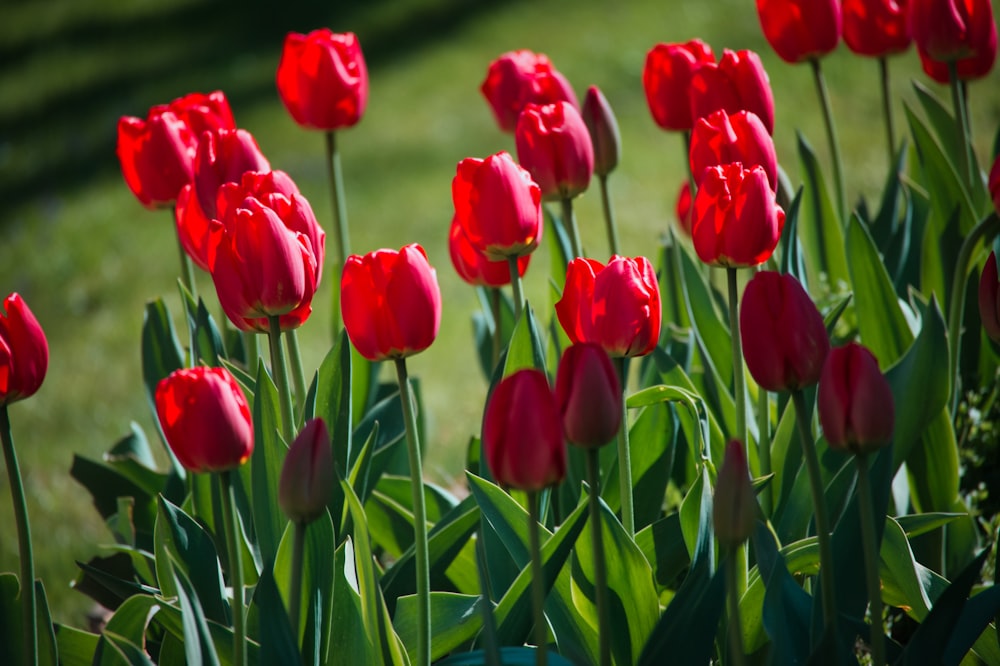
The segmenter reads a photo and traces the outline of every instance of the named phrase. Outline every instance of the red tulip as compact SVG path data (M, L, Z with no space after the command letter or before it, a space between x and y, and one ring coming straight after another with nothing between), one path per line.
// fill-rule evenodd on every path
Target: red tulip
M278 504L292 522L306 524L314 520L323 514L330 499L335 478L331 439L325 422L320 418L314 418L307 422L287 451L279 479Z
M866 453L890 444L894 426L894 401L891 388L879 369L876 357L866 348L854 342L832 349L825 363L820 380L817 399L819 419L829 446L836 449L846 448L854 453Z
M843 0L842 9L843 31L844 40L850 50L860 55L875 57L882 57L904 51L910 46L911 38L907 8L907 0Z
M474 286L500 287L510 284L511 279L508 261L492 261L482 252L472 245L464 228L456 216L450 226L449 241L449 250L451 259L456 271L464 281ZM523 277L528 265L531 255L526 255L518 259L518 274Z
M713 496L713 525L716 538L723 548L733 548L747 541L753 533L757 519L757 501L752 485L744 445L738 440L731 440L726 446L724 459L719 469Z
M603 446L615 438L621 426L622 418L622 391L618 375L606 351L598 345L590 343L572 345L564 351L558 367L555 393L562 419L563 430L568 441L582 447L591 448Z
M996 342L1000 342L1000 284L998 276L996 253L991 251L982 271L978 292L978 302L980 315L983 326L988 336Z
M777 204L763 167L757 166L745 170L740 162L707 168L702 176L693 206L693 240L697 254L703 262L717 266L738 267L755 266L767 260L773 252L780 238L785 218L784 212Z
M692 202L691 191L689 181L684 180L679 190L675 206L675 212L679 228L687 238L692 238L692 215L691 206Z
M555 306L560 324L573 343L594 343L600 345L613 357L645 355L654 349L659 337L661 321L661 307L659 287L653 267L645 257L630 258L614 255L606 266L594 259L576 258L569 263L563 295Z
M760 386L769 391L797 390L818 383L830 345L823 318L806 292L793 276L769 271L760 271L747 283L740 306L740 331L746 365L754 379Z
M515 131L518 160L538 185L544 199L569 199L587 190L594 168L594 154L589 132L576 108L567 102L557 102L552 104L542 105L528 104L519 116Z
M971 56L966 58L961 58L955 61L957 78L961 81L971 81L985 77L993 68L997 54L996 35L994 34L991 42ZM923 71L933 80L942 84L950 84L950 74L948 63L932 59L928 54L918 47L918 53Z
M211 93L192 93L180 98L176 99L167 105L167 109L172 112L189 127L196 143L202 134L207 131L212 132L224 129L237 129L228 100L222 91L215 91Z
M621 144L620 133L615 115L606 98L597 86L590 86L587 91L581 114L590 136L592 142L594 157L594 173L604 177L615 169L620 159Z
M441 318L441 297L435 270L430 266L423 248L415 243L404 247L399 252L383 249L362 256L350 255L345 264L341 281L341 307L345 328L356 349L366 358L372 361L403 358L427 349L437 336Z
M910 0L909 13L911 33L919 51L931 61L946 63L952 61L988 59L991 66L997 52L997 33L994 21L991 0Z
M455 212L467 232L470 242L493 260L501 260L511 256L524 256L534 251L542 238L543 222L541 210L541 191L528 172L517 164L507 152L500 152L485 159L467 158L459 162L452 186L452 192Z
M1000 154L995 159L990 172L988 180L988 187L995 210L1000 216Z
M484 415L482 439L485 454L491 473L500 485L527 491L537 491L562 482L566 473L566 449L563 439L559 409L545 374L535 369L522 369L499 381L489 397Z
M541 105L564 101L579 109L578 101L568 81L552 64L547 56L527 50L506 52L490 64L486 78L481 85L481 92L489 103L500 128L503 132L514 132L520 112L529 104L533 103Z
M21 296L14 291L3 302L4 313L0 313L0 406L30 397L40 388L47 372L49 353L46 337L39 323Z
M286 36L277 72L276 82L279 96L295 122L302 127L330 131L354 126L361 118L366 108L369 90L367 67L357 37L352 33L335 34L327 28L321 28L306 35L292 32Z
M835 49L841 35L841 9L839 0L756 0L757 11L765 37L777 54L786 62L795 63L825 55Z
M696 120L720 109L732 114L742 110L750 111L760 117L770 136L774 128L774 101L769 79L758 54L750 50L732 51L726 48L718 64L707 63L693 74L691 81L690 99L692 119Z
M655 122L663 129L680 131L691 130L694 119L691 114L690 91L693 74L706 64L714 62L714 55L709 46L700 40L695 39L683 44L658 44L648 52L643 72L643 85L649 107Z
M732 115L721 109L696 121L692 132L689 156L691 173L699 181L706 168L741 161L747 168L757 165L763 167L772 190L776 189L778 180L777 158L774 143L765 126L755 114L745 111L740 111Z

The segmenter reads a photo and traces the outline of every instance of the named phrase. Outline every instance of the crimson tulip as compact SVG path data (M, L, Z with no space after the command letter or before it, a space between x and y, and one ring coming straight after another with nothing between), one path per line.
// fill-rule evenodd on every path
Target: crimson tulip
M621 150L621 141L619 129L615 115L608 101L597 86L590 86L587 91L581 113L592 142L594 157L594 172L600 176L605 176L615 169L619 162Z
M353 126L360 120L366 108L369 91L368 72L358 39L354 33L333 33L329 28L321 28L305 34L291 32L286 36L277 71L276 80L279 97L296 123L305 128L331 131Z
M227 97L222 91L215 91L211 93L191 93L173 101L166 107L189 127L196 143L203 133L226 129L230 130L237 129Z
M995 211L1000 215L1000 154L994 160L988 179L988 187Z
M842 7L843 37L845 42L851 51L860 55L872 57L881 57L905 51L912 41L907 10L907 0L843 0Z
M26 303L18 293L13 292L3 302L4 313L0 313L0 405L6 405L30 397L39 389L46 375L49 357L49 351L46 337L39 323Z
M749 539L755 529L757 518L757 501L752 485L743 443L738 440L732 440L727 443L722 464L719 468L713 498L713 525L716 538L723 548L735 548Z
M723 109L731 115L744 109L757 115L767 129L768 134L774 134L774 101L769 79L758 54L750 50L733 51L725 49L719 63L707 63L694 73L691 80L690 100L692 117L695 121L699 118L707 116L716 110Z
M430 266L425 252L419 244L410 244L397 251L385 249L375 251L363 256L352 255L347 258L341 280L341 308L345 328L356 349L366 358L373 361L404 358L427 349L437 336L441 318L441 296L435 270Z
M747 283L740 306L740 334L742 339L744 360L750 373L759 385L769 391L788 391L802 389L818 382L830 345L823 318L802 286L793 276L769 271L760 271Z
M996 342L1000 342L1000 279L998 275L996 253L991 251L982 271L978 291L978 303L981 320L987 335Z
M693 240L697 254L703 262L716 266L735 267L755 266L767 260L777 246L785 220L785 213L776 202L775 193L771 190L765 170L759 165L746 170L740 162L705 168L693 205Z
M853 342L841 347L833 348L828 355L820 379L817 398L819 419L829 446L836 449L846 449L856 454L866 453L890 444L894 425L894 401L891 388L879 369L877 359L866 347Z
M692 128L694 118L691 113L690 93L692 77L702 66L714 62L714 55L710 47L698 38L685 43L657 44L648 52L643 71L643 84L649 108L657 125L666 130L684 131Z
M985 77L992 69L995 63L997 52L996 36L994 32L992 40L970 57L957 59L955 65L957 78L961 81L971 81ZM950 79L949 63L933 59L922 49L918 48L918 53L923 71L933 80L942 84L950 84Z
M594 170L594 154L590 135L578 110L569 103L562 101L544 105L528 104L519 116L515 131L518 160L539 186L543 199L570 199L586 190Z
M491 260L498 261L511 256L523 256L535 251L541 239L543 230L541 206L541 190L525 169L518 165L508 153L500 152L485 159L467 158L459 163L451 186L455 213L463 225L472 244L486 254Z
M251 134L243 129L222 129L214 132L204 132L199 141L194 165L193 182L201 209L209 219L217 217L216 204L219 187L226 183L240 183L245 172L270 172L270 165Z
M613 357L641 356L653 351L658 341L661 323L661 302L658 282L652 264L644 257L631 258L614 255L606 266L595 259L576 258L569 263L562 297L555 306L560 324L573 343L596 343Z
M765 38L780 57L787 62L795 63L825 55L835 49L840 39L842 27L840 0L756 0L756 7Z
M463 226L456 216L452 222L449 235L449 252L455 270L464 281L474 286L500 287L510 284L511 278L508 261L491 261L484 253L473 246ZM523 277L529 263L531 255L527 255L518 258L518 274Z
M909 13L911 33L919 51L931 61L944 63L971 59L980 60L987 54L991 66L997 50L997 32L994 20L991 0L910 0Z
M558 405L544 373L536 369L522 369L501 380L489 396L484 415L482 438L485 456L492 475L500 485L527 491L537 491L559 483L565 478L567 457Z
M568 81L553 65L547 56L527 50L518 50L502 54L489 65L487 75L480 88L491 108L502 132L514 132L520 114L529 103L541 105L564 101L579 109L578 101Z
M331 440L327 426L322 418L314 418L307 422L287 451L279 479L278 504L292 522L306 524L321 516L331 498L335 476Z
M254 447L253 425L249 405L235 378L226 368L199 367L176 370L158 383L155 393L155 404L160 425L168 445L183 467L194 472L215 472L233 469L243 464L250 456Z
M700 179L706 168L739 161L748 168L755 165L763 167L772 190L776 189L778 180L777 157L773 140L761 120L753 112L741 111L731 115L721 109L696 121L692 132L689 156L691 172L696 180Z
M555 391L556 398L562 418L563 431L567 440L575 445L587 448L600 447L613 440L618 433L622 420L622 390L618 375L606 351L596 343L573 344L565 350L558 366Z
M684 180L679 190L675 205L675 213L679 227L686 237L691 238L692 234L692 212L691 207L692 201L690 183L686 180Z

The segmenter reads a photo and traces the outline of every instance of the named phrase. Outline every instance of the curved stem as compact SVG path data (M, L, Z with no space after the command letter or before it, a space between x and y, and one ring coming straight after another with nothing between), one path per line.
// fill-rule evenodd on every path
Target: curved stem
M600 512L599 448L587 448L587 477L589 488L589 516L591 528L594 563L595 597L599 635L599 666L611 666L610 649L610 629L608 609L608 591L602 522Z
M732 549L726 558L726 577L728 616L729 659L726 663L730 663L741 666L745 663L741 624L739 608L740 594L738 586L738 559L736 549Z
M279 316L270 316L269 321L269 342L272 368L276 387L278 391L282 420L282 433L287 445L291 445L293 439L294 429L292 404L284 355L281 345L281 333Z
M562 221L565 228L570 237L571 250L574 258L583 256L582 246L578 227L573 209L572 198L561 198L562 217Z
M304 405L306 396L306 387L302 361L300 349L297 337L297 329L291 329L285 333L286 344L291 368L292 379L295 391L293 404L300 408Z
M628 415L626 403L626 385L625 358L615 358L622 389L622 420L617 442L622 520L622 524L629 538L634 539L635 534L633 490L628 427Z
M610 252L612 256L620 254L620 246L615 216L612 203L608 189L607 180L607 175L600 175L599 179L601 191L602 207L605 220Z
M545 666L547 662L547 649L548 633L544 613L544 606L545 596L539 528L539 522L538 491L529 491L527 495L529 512L529 535L532 575L532 599L534 626L534 640L536 645L535 658L536 666Z
M890 83L890 77L887 57L883 56L878 59L879 65L881 89L883 112L885 122L888 152L888 163L891 169L895 162L895 138L894 123L891 106Z
M301 591L305 539L307 526L305 522L295 522L294 527L294 534L292 556L292 565L289 604L289 618L293 634L298 642L302 589Z
M22 479L12 437L8 411L8 405L0 405L0 434L11 492L19 549L22 623L23 663L32 666L38 664L37 643L36 602L35 592L33 552L29 518Z
M420 666L429 666L431 653L430 582L429 574L428 541L421 457L413 395L410 388L405 359L395 359L401 401L406 429L406 437L411 478L411 485L414 521L416 579L418 603L418 639L416 663Z
M830 152L833 162L838 214L842 226L847 218L847 206L844 182L843 164L836 129L833 118L831 105L820 63L819 58L811 58L810 62L814 74L814 78L823 113Z
M743 363L738 311L738 277L736 268L727 267L729 310L729 318L731 336L734 388L734 404L736 415L736 429L735 438L740 440L747 448L748 444L747 435L745 383L743 368Z
M867 455L859 453L856 457L858 472L859 510L860 514L866 573L871 619L870 643L872 652L872 666L884 666L886 662L884 632L882 626L882 602L878 564L879 556L879 546L876 535L875 522L876 518L870 485Z
M964 183L968 186L971 182L972 175L974 170L970 142L968 122L969 117L966 107L966 100L962 90L962 82L958 79L957 62L953 60L948 63L949 78L955 118L958 132L959 145L962 155L958 166Z
M230 568L230 580L233 591L233 606L232 610L234 637L234 666L243 666L246 662L247 649L246 642L245 609L244 605L242 559L238 533L239 528L236 519L235 497L230 469L219 474L223 492L221 504L224 530L226 534Z
M825 502L823 484L817 454L807 419L805 402L802 390L793 390L791 394L795 407L797 424L804 458L809 479L814 507L815 524L820 553L820 571L825 625L829 631L835 632L837 623L836 594L830 532Z
M508 262L513 293L514 311L514 318L516 323L519 320L522 312L524 301L523 287L522 282L518 268L518 256L508 256ZM499 320L497 323L499 330Z
M329 130L326 134L326 148L328 168L328 176L331 193L335 227L335 239L334 274L338 279L350 250L347 213L342 170L340 157L336 142L336 133ZM339 288L331 289L333 301L333 331L335 340L339 332L341 323L341 315L339 305Z

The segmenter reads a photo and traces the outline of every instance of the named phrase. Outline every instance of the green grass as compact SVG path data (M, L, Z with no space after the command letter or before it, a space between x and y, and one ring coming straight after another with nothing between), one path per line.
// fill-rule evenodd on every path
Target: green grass
M76 559L87 559L109 538L86 494L68 475L73 453L98 457L135 422L154 432L140 378L139 338L145 301L163 296L177 314L177 251L170 213L144 211L124 185L114 157L115 125L121 114L144 115L148 107L195 90L225 89L239 124L253 132L272 164L292 174L329 230L331 217L321 136L295 127L276 97L273 80L284 32L324 26L358 32L369 64L372 94L364 121L340 137L354 252L421 242L438 271L444 302L443 328L436 344L409 364L422 381L429 428L427 474L437 481L459 484L463 446L478 427L486 386L475 365L469 317L478 307L473 291L455 276L445 245L452 212L450 183L459 159L514 149L512 137L500 134L478 89L489 62L506 49L528 48L547 53L582 95L589 84L599 84L618 114L624 146L622 164L611 180L625 255L650 254L672 219L673 200L684 172L681 138L660 132L648 115L640 78L645 54L654 43L702 37L715 48L752 48L761 54L775 90L778 158L796 183L795 131L804 131L826 164L825 139L809 69L782 64L763 41L750 0L695 3L572 1L485 3L438 0L334 4L288 10L280 3L255 2L51 0L10 4L0 31L0 188L5 204L0 223L0 292L21 291L45 328L52 353L47 381L37 396L10 409L33 519L38 572L44 579L57 619L80 625L87 600L68 589ZM850 198L879 191L886 167L875 63L852 56L842 45L824 64L845 154ZM316 367L328 348L332 277L328 271L301 339L307 370ZM972 87L973 119L979 153L985 155L1000 117L1000 88L995 75ZM585 246L607 257L597 192L586 194L576 207ZM17 570L15 538L5 475L0 482L0 570ZM913 51L893 61L894 92L911 100L909 78L925 81ZM548 307L546 258L540 255L527 275L527 292L541 311ZM211 281L202 275L198 286L212 304ZM905 129L897 101L897 131Z

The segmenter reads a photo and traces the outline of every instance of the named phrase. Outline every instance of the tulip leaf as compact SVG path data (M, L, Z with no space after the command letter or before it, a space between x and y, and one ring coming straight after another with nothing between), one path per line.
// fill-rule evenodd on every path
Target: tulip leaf
M508 647L499 648L500 666L533 666L537 663L536 648L530 646ZM462 652L454 654L445 659L435 662L435 666L480 666L489 663L484 650L475 650L470 652ZM568 661L560 655L550 651L546 655L548 663L552 666L573 666L573 662Z
M482 627L482 616L480 606L483 601L483 596L434 591L430 594L431 614L431 624L434 629L431 650L431 660L435 661L455 650L470 640ZM394 626L404 644L416 644L419 630L418 621L419 598L414 594L409 594L399 598L396 603L396 612L394 616Z
M652 567L654 579L658 587L663 588L669 587L690 564L691 560L682 533L679 512L675 511L647 526L636 534L636 544Z
M29 663L22 656L22 608L20 598L20 585L16 574L0 572L0 663L9 664ZM56 666L58 660L56 638L54 633L46 595L41 581L35 581L35 596L36 600L35 617L37 636L37 663L41 666Z
M766 590L764 597L762 621L767 634L771 637L774 662L784 664L805 663L810 653L810 632L809 619L811 615L812 599L792 577L772 535L762 523L758 523L753 539L760 575Z
M252 607L256 609L260 617L259 646L260 663L265 664L298 664L302 662L294 632L291 626L284 601L278 588L270 561L265 561L259 582L253 594Z
M484 287L478 286L476 290L482 311L473 315L474 334L481 367L486 381L490 380L494 371L493 362L493 350L494 338L499 335L498 348L501 352L507 345L515 324L512 298L503 290L498 287ZM493 309L494 305L494 298L499 311L499 331Z
M253 418L255 447L250 460L252 511L255 531L262 561L273 561L288 520L277 506L278 490L281 471L288 446L279 434L281 420L277 390L261 360L258 367L256 384L257 390L253 406Z
M168 558L166 563L168 570L174 577L174 585L178 595L182 618L186 659L189 664L203 664L207 666L218 666L219 662L199 599L196 592L183 570L176 566L172 566L173 562Z
M813 149L802 134L797 132L797 143L803 181L801 211L797 218L798 235L802 245L808 277L808 283L815 292L821 284L825 283L835 287L840 282L847 283L849 279L847 257L845 253L842 225L827 188L824 177Z
M88 632L66 625L56 624L55 631L59 663L63 666L93 666L94 658L100 639L99 635ZM11 645L12 643L0 640L1 645ZM6 622L0 622L0 626L4 626ZM16 660L8 663L18 663Z
M803 190L800 186L786 213L785 225L782 231L781 243L782 251L779 269L781 273L793 275L808 291L808 277L802 244L798 232L801 205L803 196Z
M109 663L120 664L124 662L130 666L154 666L148 655L140 646L113 632L105 629L103 633L103 645L106 649L102 652L104 659L112 658Z
M346 330L342 330L335 344L323 360L318 371L317 382L315 416L324 420L331 435L335 464L340 473L350 469L355 455L352 449L352 382L353 372L351 347L346 334ZM334 519L339 519L339 515L334 515Z
M691 560L696 563L703 560L707 562L709 575L713 572L715 567L714 546L714 533L712 525L712 489L707 467L704 463L700 468L698 475L681 504L679 512L681 529L684 541Z
M69 474L90 492L94 505L103 518L109 519L118 512L118 497L131 497L135 499L132 509L132 522L136 531L136 546L148 550L152 550L153 532L157 511L153 493L143 487L128 475L110 464L89 459L75 453Z
M156 389L160 381L176 370L185 367L184 354L176 335L170 314L162 298L147 303L144 315L142 334L142 367L149 405L155 417L156 411L154 398ZM174 474L184 479L185 473L168 445L163 446L170 461ZM166 442L159 425L159 419L153 418L161 434L161 441Z
M545 371L545 362L544 347L537 326L537 322L533 310L526 300L520 319L516 323L506 353L504 364L503 377L509 376L519 370L529 368Z
M336 550L334 556L334 587L333 596L331 645L336 646L328 655L326 665L331 666L338 664L374 664L381 663L381 655L373 642L377 637L368 631L362 609L362 602L359 592L360 587L355 562L353 542L349 536Z

